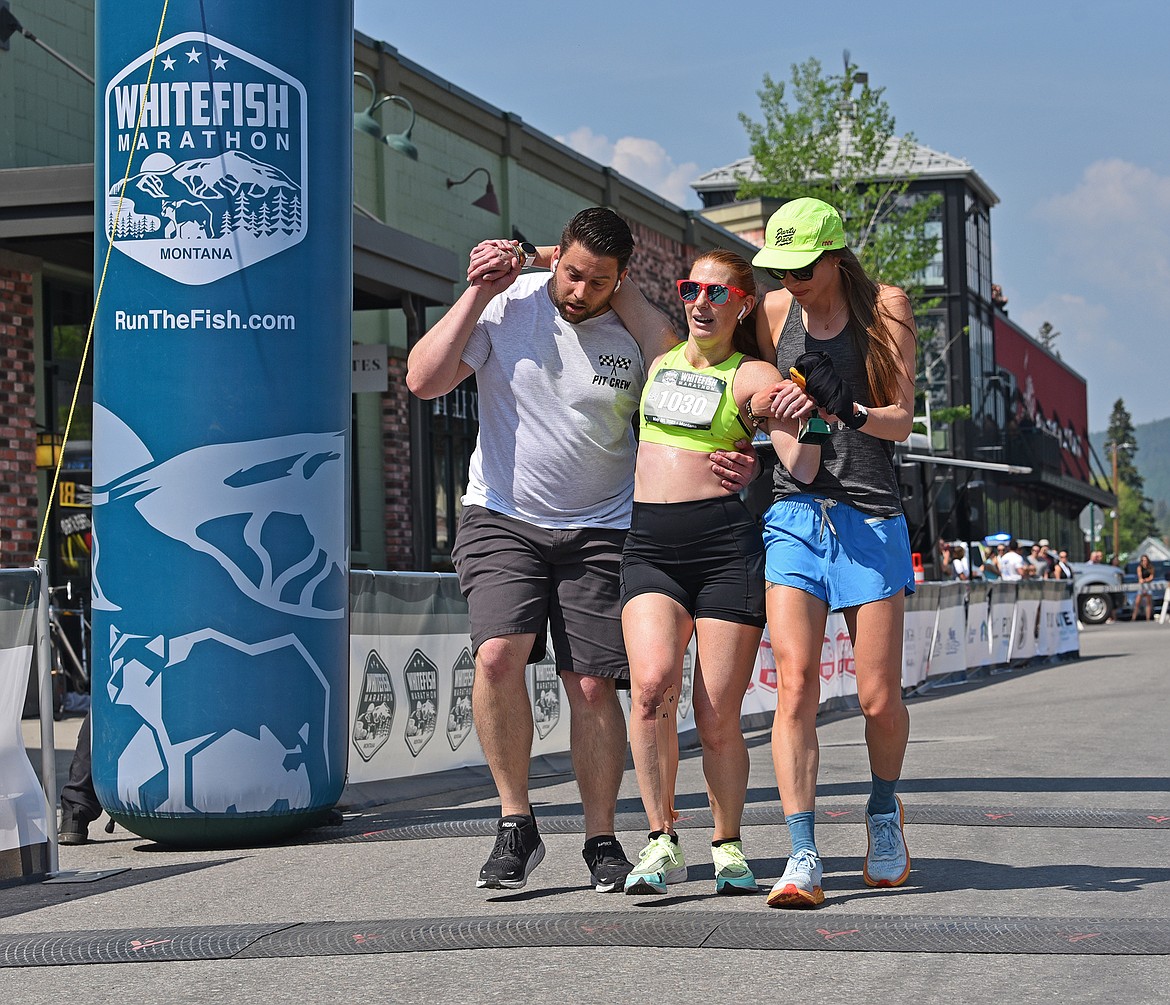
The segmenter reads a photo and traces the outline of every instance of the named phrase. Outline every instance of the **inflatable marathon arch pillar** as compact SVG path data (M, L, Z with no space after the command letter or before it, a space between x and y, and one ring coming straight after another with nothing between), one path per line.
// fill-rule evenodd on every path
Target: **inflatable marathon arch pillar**
M348 502L352 273L352 4L299 0L170 0L160 34L163 0L98 0L96 37L95 276L101 281L96 329L94 414L93 775L100 801L116 820L143 837L174 845L210 846L276 839L319 821L340 797L346 772L348 621Z

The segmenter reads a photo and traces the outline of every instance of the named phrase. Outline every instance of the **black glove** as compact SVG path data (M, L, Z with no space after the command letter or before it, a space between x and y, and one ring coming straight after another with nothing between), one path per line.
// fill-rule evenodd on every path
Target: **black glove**
M848 427L853 428L855 398L851 389L837 372L830 356L822 351L811 351L801 355L794 364L796 370L804 376L806 392L811 396L818 406L830 414L835 415Z

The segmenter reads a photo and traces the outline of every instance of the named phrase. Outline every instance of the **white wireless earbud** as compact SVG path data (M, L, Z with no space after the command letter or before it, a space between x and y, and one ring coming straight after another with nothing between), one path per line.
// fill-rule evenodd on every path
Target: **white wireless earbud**
M621 280L619 279L615 285L614 292L615 294L620 288L621 284Z
M746 307L742 307L737 316L737 320L742 320L746 313Z

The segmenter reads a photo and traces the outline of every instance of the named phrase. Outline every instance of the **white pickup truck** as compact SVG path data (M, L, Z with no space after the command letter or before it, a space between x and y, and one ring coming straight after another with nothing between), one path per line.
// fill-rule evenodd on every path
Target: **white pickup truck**
M1074 575L1074 582L1079 620L1085 624L1095 625L1104 623L1126 605L1126 592L1123 584L1124 574L1122 568L1102 563L1071 563Z

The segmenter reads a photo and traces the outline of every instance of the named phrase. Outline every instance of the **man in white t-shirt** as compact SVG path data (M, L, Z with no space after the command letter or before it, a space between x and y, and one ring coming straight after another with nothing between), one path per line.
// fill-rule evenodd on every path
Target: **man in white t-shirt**
M585 816L585 857L595 890L621 892L631 866L614 834L615 806L627 752L624 715L615 688L630 676L620 627L619 562L631 515L636 442L631 421L638 407L648 362L678 342L670 324L646 305L646 322L631 334L609 307L625 276L635 242L626 223L609 209L585 209L570 221L550 259L552 274L518 274L544 254L530 245L487 241L472 251L467 290L409 353L407 384L422 399L443 396L475 372L479 397L479 431L453 557L468 604L476 667L471 704L478 737L502 801L495 845L476 882L488 889L520 889L545 854L529 799L528 776L534 726L524 667L545 657L545 625L551 626L557 669L570 706L572 757ZM732 492L751 480L753 454L715 452L711 469Z
M1022 580L1023 576L1023 567L1027 561L1021 554L1018 542L1013 538L1009 543L1007 549L999 558L999 569L1001 579L1006 582Z

